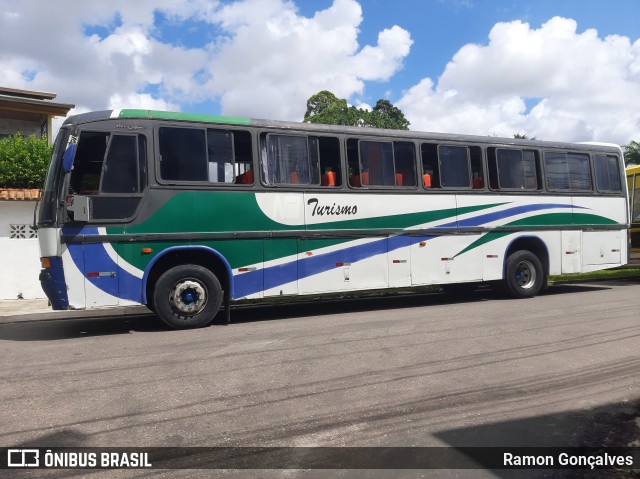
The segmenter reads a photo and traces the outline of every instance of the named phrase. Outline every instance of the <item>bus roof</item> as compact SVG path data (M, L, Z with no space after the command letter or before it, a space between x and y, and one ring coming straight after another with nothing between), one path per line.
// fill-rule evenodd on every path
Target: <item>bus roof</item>
M366 127L331 125L238 117L138 109L123 109L119 110L107 110L84 113L68 117L63 125L76 125L111 119L143 119L244 126L311 131L338 134L345 134L377 136L392 136L401 138L459 142L464 141L468 142L537 147L551 147L573 149L593 150L594 146L619 153L621 149L619 145L609 143L589 142L563 142L513 138L445 133L423 132L412 130L390 130Z

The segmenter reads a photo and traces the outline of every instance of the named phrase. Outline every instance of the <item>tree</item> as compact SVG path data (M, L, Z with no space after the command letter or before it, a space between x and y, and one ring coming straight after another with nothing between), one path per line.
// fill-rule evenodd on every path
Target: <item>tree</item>
M640 165L640 143L636 141L632 140L628 144L624 146L624 155L625 165L628 166L636 165Z
M527 134L515 133L514 133L513 137L516 139L527 139L534 140L537 138L533 137L529 137Z
M409 123L400 109L394 106L387 100L379 100L371 112L367 110L348 105L346 99L340 99L326 89L310 97L307 102L307 110L303 121L313 123L352 126L398 129L408 130Z
M46 137L36 138L33 134L26 138L19 133L0 140L0 188L39 188L43 186L52 149L47 143Z
M410 122L405 118L403 112L398 108L393 105L387 100L379 99L372 111L372 118L376 121L375 127L382 128L405 130L409 129Z

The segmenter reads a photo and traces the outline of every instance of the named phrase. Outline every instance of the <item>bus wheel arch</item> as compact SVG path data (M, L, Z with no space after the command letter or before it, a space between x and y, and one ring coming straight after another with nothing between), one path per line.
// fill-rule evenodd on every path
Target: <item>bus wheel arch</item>
M233 287L229 264L221 254L208 247L191 246L170 248L165 251L150 264L145 275L145 303L168 325L176 329L199 327L211 322L219 310L223 298L226 308L228 309ZM183 300L191 297L195 298L194 310L199 310L193 321L180 319L176 319L183 311L187 317L192 312L181 299L180 293L184 295ZM203 308L198 305L198 298L207 293L212 303ZM173 304L165 304L170 296Z
M541 291L547 288L547 282L549 267L549 255L545 243L538 237L521 237L512 242L506 251L502 283L504 291L510 296L516 298L526 298L535 296Z

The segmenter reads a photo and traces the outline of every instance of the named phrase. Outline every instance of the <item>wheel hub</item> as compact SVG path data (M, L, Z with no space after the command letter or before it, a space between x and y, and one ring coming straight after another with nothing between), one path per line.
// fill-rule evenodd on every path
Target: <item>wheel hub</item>
M194 315L200 312L205 306L207 299L207 295L206 290L202 284L194 280L185 280L176 284L170 294L170 302L174 310L180 314Z
M515 273L516 282L521 288L526 289L531 288L535 284L536 278L536 270L534 266L531 262L525 260L520 262L517 266Z

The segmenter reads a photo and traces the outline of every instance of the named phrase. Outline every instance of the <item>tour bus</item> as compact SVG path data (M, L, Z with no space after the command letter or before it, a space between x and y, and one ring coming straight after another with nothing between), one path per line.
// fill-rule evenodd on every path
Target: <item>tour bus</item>
M495 283L516 299L536 296L545 286L548 275L584 272L620 266L627 261L628 200L622 151L617 145L546 142L534 140L360 128L140 110L113 110L82 114L66 119L57 136L38 214L38 233L42 261L41 284L55 310L146 305L171 328L192 328L209 324L219 311L228 319L231 306L236 301L432 285Z
M626 169L627 182L629 195L629 211L631 212L629 236L630 250L630 257L635 260L640 259L640 165L638 166L633 166Z

